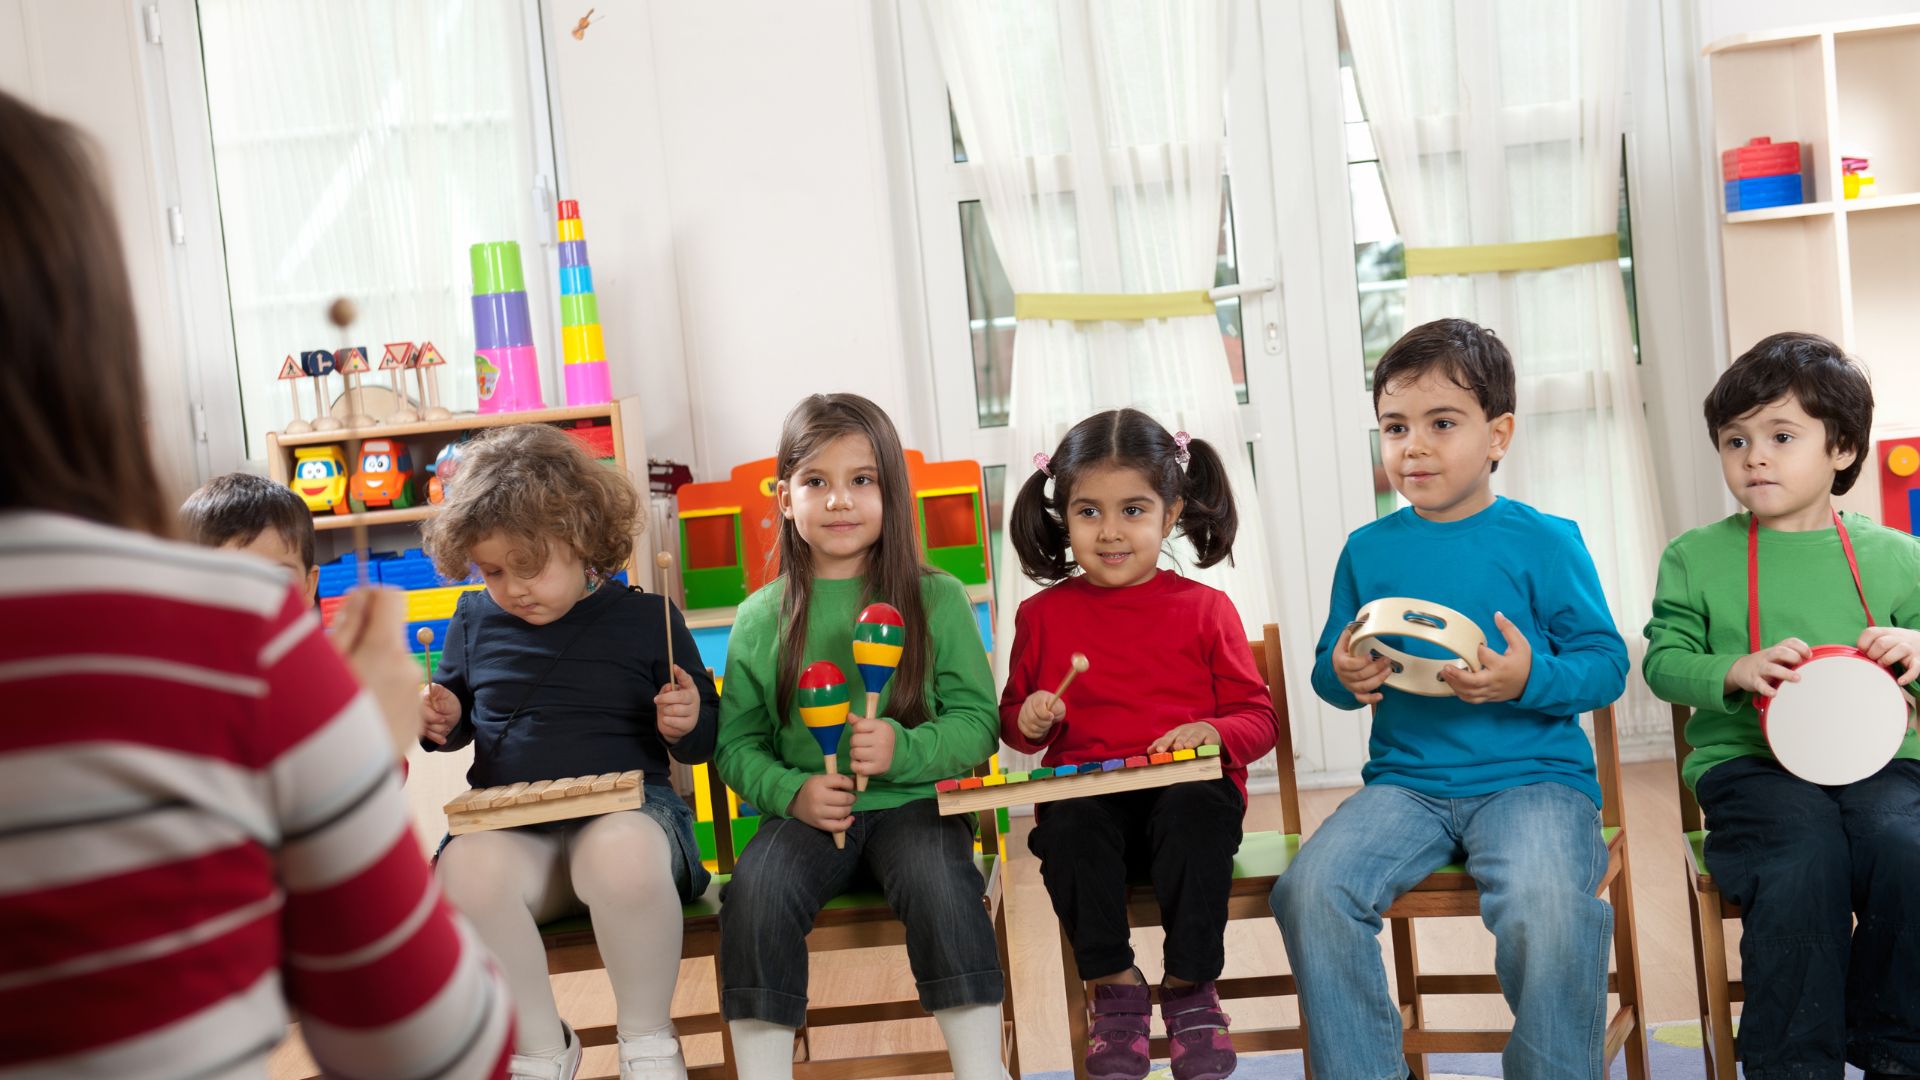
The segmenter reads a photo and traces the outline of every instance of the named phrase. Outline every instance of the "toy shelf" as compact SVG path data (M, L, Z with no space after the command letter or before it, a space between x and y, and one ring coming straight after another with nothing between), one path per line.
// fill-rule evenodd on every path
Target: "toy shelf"
M544 423L588 419L612 419L621 403L611 403L483 415L477 414L458 415L446 420L347 428L294 435L270 433L269 438L284 447L297 447L378 438L405 438L416 435L463 433L527 423Z
M1920 15L1824 24L1727 38L1704 49L1712 97L1714 198L1720 200L1719 152L1758 136L1802 142L1806 204L1722 214L1720 231L1730 360L1770 333L1792 330L1817 332L1836 341L1871 369L1877 404L1875 434L1920 425L1920 361L1913 344L1920 336L1920 218L1920 125L1913 122L1913 102L1920 99ZM1866 155L1875 181L1858 199L1843 199L1841 158Z
M364 524L370 527L379 525L396 524L421 521L431 516L435 509L432 505L427 505L395 510L372 510L360 513L315 515L314 526L317 531L348 528Z

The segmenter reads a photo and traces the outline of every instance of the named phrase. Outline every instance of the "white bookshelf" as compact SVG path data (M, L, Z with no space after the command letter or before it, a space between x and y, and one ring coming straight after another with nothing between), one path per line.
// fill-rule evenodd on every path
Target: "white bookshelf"
M1802 142L1806 204L1720 214L1729 349L1735 357L1767 334L1787 330L1813 331L1831 337L1867 365L1875 381L1876 437L1920 427L1920 15L1829 24L1728 38L1706 47L1713 104L1712 176L1721 206L1719 154L1758 136ZM1865 152L1876 182L1861 199L1842 198L1841 156Z

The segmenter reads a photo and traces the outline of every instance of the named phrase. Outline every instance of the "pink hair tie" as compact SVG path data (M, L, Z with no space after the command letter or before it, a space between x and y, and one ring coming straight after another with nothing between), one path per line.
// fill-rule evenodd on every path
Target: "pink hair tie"
M1043 452L1038 452L1033 455L1032 461L1036 469L1051 478L1052 474L1050 468L1050 456Z
M1185 466L1190 462L1191 456L1188 446L1192 438L1186 431L1176 431L1173 436L1176 447L1176 460L1180 465Z

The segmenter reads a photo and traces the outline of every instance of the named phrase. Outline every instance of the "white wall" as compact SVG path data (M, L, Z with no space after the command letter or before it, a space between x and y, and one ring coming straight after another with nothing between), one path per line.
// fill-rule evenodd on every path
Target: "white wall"
M153 108L144 75L152 60L133 4L123 0L0 0L0 88L41 110L76 124L93 140L111 204L118 219L140 334L148 413L148 432L162 482L181 498L197 482L181 338L172 280L163 183L160 177L148 113Z
M1792 28L1809 24L1886 16L1920 14L1920 5L1911 0L1830 0L1817 4L1801 0L1697 0L1701 44L1708 45L1731 35Z
M723 5L666 2L599 5L600 18L578 42L570 36L577 11L548 10L565 192L581 199L617 392L633 387L644 397L650 453L695 463L700 479L723 477L733 465L773 453L780 419L808 392L852 389L875 400L893 416L907 445L934 451L931 403L916 389L900 305L901 271L894 261L896 229L881 131L880 79L870 6L853 0L803 5L755 0Z

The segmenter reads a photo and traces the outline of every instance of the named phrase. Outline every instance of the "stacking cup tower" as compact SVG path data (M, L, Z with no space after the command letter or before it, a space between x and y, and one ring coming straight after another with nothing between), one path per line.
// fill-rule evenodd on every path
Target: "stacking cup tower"
M474 244L470 250L474 294L472 304L476 340L475 370L480 414L545 409L540 386L537 356L531 331L530 308L523 275L519 244L510 241Z
M565 392L568 405L603 404L611 400L610 380L583 226L575 199L558 202L557 227L559 250Z

